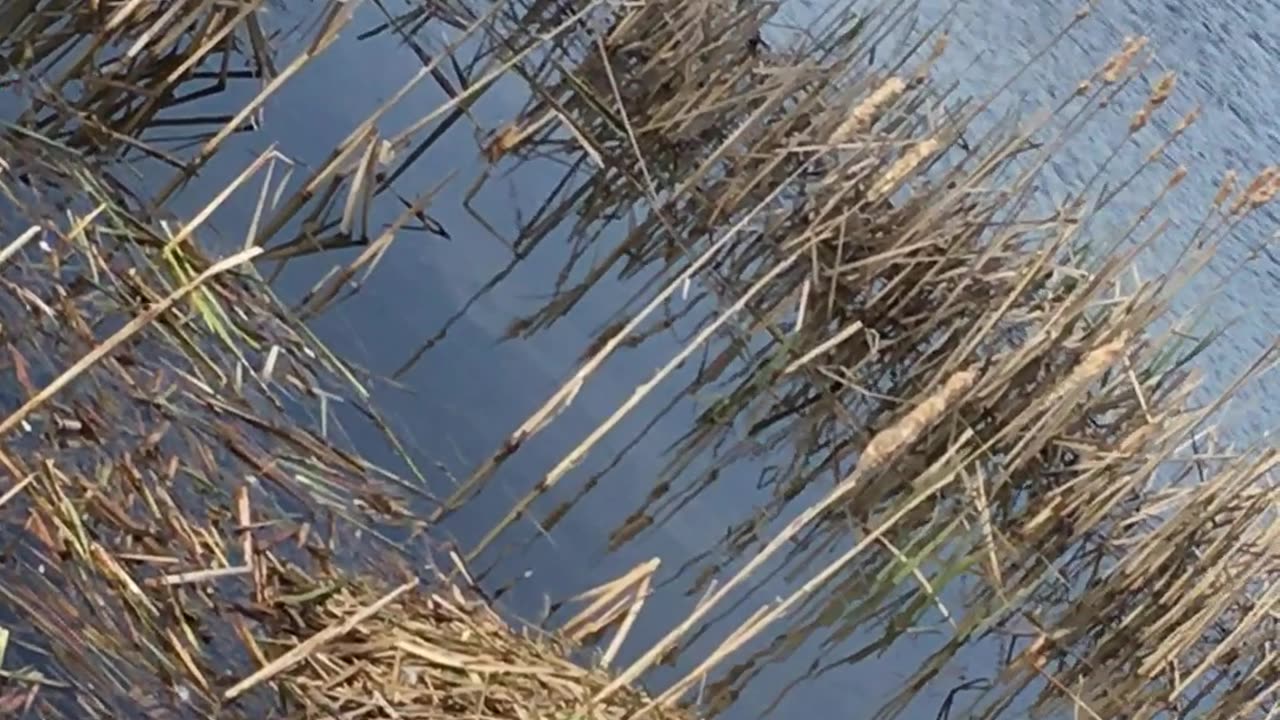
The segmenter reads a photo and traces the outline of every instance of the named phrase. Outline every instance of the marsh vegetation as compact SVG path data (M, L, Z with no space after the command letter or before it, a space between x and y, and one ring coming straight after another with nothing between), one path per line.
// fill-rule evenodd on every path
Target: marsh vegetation
M4 3L3 84L22 99L3 136L3 389L1 521L7 548L0 615L11 628L8 654L42 670L6 671L0 707L54 716L541 717L633 717L641 713L773 712L733 704L765 667L790 667L795 680L776 699L931 633L938 641L903 683L875 700L877 718L911 716L924 689L945 685L940 717L1267 717L1275 703L1275 443L1215 431L1234 392L1275 366L1274 342L1234 381L1208 395L1198 386L1200 354L1220 337L1170 308L1244 221L1280 193L1280 167L1220 179L1193 227L1163 219L1167 197L1194 169L1169 164L1166 151L1198 118L1169 108L1177 76L1152 72L1146 39L1132 38L1073 79L1042 114L990 119L1005 84L971 99L933 79L948 42L944 26L922 27L910 3L838 3L800 28L785 24L776 4L711 0L320 3L292 15L263 2L34 2ZM478 171L460 201L509 253L509 262L401 361L397 378L424 362L471 307L537 252L558 259L549 294L510 322L509 342L536 339L587 302L608 316L555 390L454 486L431 479L370 400L367 374L312 337L307 324L369 288L392 245L409 234L449 242L435 203L452 176L412 189L403 177L495 87L512 82L528 95L514 116L477 138ZM751 488L719 542L688 558L661 558L679 571L658 583L654 562L574 600L575 616L519 629L487 607L478 575L493 554L551 533L591 495L610 493L610 469L657 423L682 423L641 502L610 535L613 550L633 544L719 485ZM263 108L345 34L404 44L422 64L317 162L299 163L269 146L183 218L170 209L235 136L273 132ZM622 354L659 347L654 371L538 476L465 548L435 536L440 523L467 507ZM532 211L507 228L471 206L496 181L530 162L557 167ZM1040 190L1051 163L1079 132L1109 132L1112 156L1069 196L1048 200ZM399 468L378 468L329 436L329 405L341 397L399 453ZM656 638L630 632L647 596L665 586L697 599ZM236 247L216 260L201 239L208 219L230 201L252 208ZM279 300L270 278L302 256L336 258L301 298ZM1145 280L1132 271L1136 256L1157 241L1180 248L1172 266ZM388 121L427 82L448 98L404 125ZM1161 188L1117 223L1115 199L1141 176ZM955 681L953 667L976 648L997 648L979 677ZM1128 124L1098 130L1103 111L1129 101ZM1060 42L1090 18L1087 8L1063 20ZM1146 160L1133 169L1110 160L1137 146ZM675 663L651 696L634 689ZM586 459L616 452L599 472L583 472ZM797 651L817 645L818 659L802 667Z

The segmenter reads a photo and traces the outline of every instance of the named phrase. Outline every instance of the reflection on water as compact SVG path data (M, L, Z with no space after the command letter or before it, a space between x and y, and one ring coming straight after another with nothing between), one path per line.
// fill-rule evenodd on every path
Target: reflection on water
M551 601L618 575L652 557L662 558L661 588L647 606L632 637L654 638L696 602L703 563L692 563L772 491L762 487L760 461L749 457L686 502L675 496L652 501L653 486L667 462L666 450L680 439L699 408L684 400L652 425L669 397L658 397L649 409L625 420L566 482L535 502L533 518L544 518L572 499L573 507L549 532L529 520L515 526L471 566L514 611L537 618ZM396 183L399 190L418 194L456 171L431 208L452 239L417 233L397 241L359 294L313 323L322 338L374 375L389 376L511 259L511 250L462 208L468 187L483 172L491 176L471 206L500 232L524 223L562 169L552 160L489 167L482 154L483 135L514 117L526 98L519 83L503 81ZM533 253L494 289L473 302L464 317L396 383L378 383L374 399L442 497L452 490L451 472L464 476L557 387L619 305L639 284L606 280L566 318L528 340L503 342L511 323L552 291L564 257L548 247ZM1178 69L1185 88L1163 129L1194 101L1205 105L1205 116L1170 153L1170 167L1184 163L1192 172L1168 208L1195 208L1173 221L1191 226L1227 166L1247 172L1280 157L1280 137L1268 126L1280 104L1262 71L1275 61L1267 29L1280 28L1280 8L1201 2L1190 5L1105 2L1095 18L1019 77L1005 103L1035 108L1072 92L1076 80L1112 52L1125 34L1148 33L1165 62ZM384 36L360 42L350 33L270 101L261 133L236 139L179 199L179 210L193 212L207 192L226 183L269 141L302 166L318 164L372 106L398 90L421 66L416 53ZM749 718L770 704L786 683L812 665L824 666L864 647L865 662L822 673L775 709L781 715L867 717L943 640L924 631L880 657L875 637L850 637L822 649L815 640L797 643L786 668L728 664L730 678L759 674L729 715ZM560 420L522 449L480 495L434 529L471 548L522 494L679 347L676 338L660 333L637 350L624 352L597 374ZM1075 9L1075 2L979 2L924 2L924 23L950 10L951 46L938 72L973 94L985 94L1046 45ZM1204 310L1206 324L1233 324L1227 340L1211 350L1207 384L1220 386L1239 373L1275 338L1280 321L1264 310L1277 292L1280 268L1268 259L1237 268L1268 236L1267 218L1249 225L1186 296L1186 310ZM1082 133L1052 166L1061 186L1041 189L1048 205L1090 178L1123 138L1127 110L1119 109L1099 133ZM922 697L905 717L933 717L948 691L985 676L1003 661L995 645L961 655L972 670ZM1265 379L1242 391L1232 429L1256 438L1277 424ZM383 438L340 407L351 442L374 460L397 465ZM389 127L405 126L444 101L443 93L424 84L415 99L396 105L383 122ZM285 294L300 297L334 257L294 261L279 280ZM755 598L723 611L718 622L729 628L787 585L785 577L771 577ZM1125 221L1164 181L1152 175L1136 184L1113 209L1117 224ZM252 206L235 204L215 216L231 242L251 222ZM1157 247L1142 263L1152 273L1171 260L1172 247ZM1150 149L1133 144L1117 162L1134 163ZM659 521L650 526L632 513L648 502ZM381 17L366 6L355 26L374 26ZM792 12L799 17L818 11L797 0ZM670 382L679 388L693 368Z

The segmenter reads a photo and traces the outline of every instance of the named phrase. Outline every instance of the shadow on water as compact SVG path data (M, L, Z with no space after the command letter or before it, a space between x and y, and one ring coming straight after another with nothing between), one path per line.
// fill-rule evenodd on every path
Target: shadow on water
M553 305L611 247L631 237L657 237L643 213L622 213L611 221L556 224L539 247L524 247L517 228L537 225L538 206L565 174L564 134L530 137L519 161L493 156L513 118L537 121L546 111L518 78L503 76L391 184L404 203L429 194L421 228L390 244L359 293L311 318L313 331L369 377L376 406L442 503L483 463L618 323L629 300L674 274L662 248L644 245L629 259L632 277L602 274L569 312L531 317L531 309ZM685 315L658 322L656 332L614 356L551 424L521 446L468 501L446 513L433 501L414 509L432 522L425 532L455 539L461 556L481 544L488 546L465 564L490 594L523 618L540 618L567 595L609 580L653 557L663 559L658 588L631 634L644 647L685 616L731 567L758 550L789 516L782 507L808 507L851 460L837 450L825 476L770 445L702 427L726 387L753 388L751 377L723 366L725 386L706 382L707 367L750 357L766 378L773 357L768 342L725 340L719 356L709 348L672 371L668 385L707 393L657 391L644 410L624 417L564 481L530 499L529 512L494 536L490 530L539 481L706 325L702 317ZM778 713L869 717L948 641L946 604L971 594L962 579L940 598L866 578L907 572L870 564L834 582L829 602L809 601L794 609L794 623L758 652L736 654L701 692L712 703L733 699L729 717L753 717L764 707ZM348 30L267 101L253 133L233 136L170 204L179 216L193 216L270 144L292 163L293 183L319 167L371 108L395 95L423 66L423 54L389 30L361 38L352 29L375 29L387 20L375 4L362 4ZM956 79L965 94L984 95L993 79L1017 75L1036 48L1046 46L1075 7L961 2L954 7L929 2L921 10L921 27L948 15L952 48L933 66L938 87ZM1263 237L1261 221L1249 219L1240 236L1181 297L1192 311L1210 288L1218 295L1205 309L1207 325L1232 324L1227 341L1210 350L1208 393L1220 391L1274 341L1275 320L1257 310L1275 286L1260 265L1241 272L1236 267ZM1280 156L1280 140L1272 140L1230 98L1245 77L1217 83L1203 75L1244 64L1258 50L1201 42L1220 49L1189 68L1202 103L1227 102L1234 114L1208 113L1161 162L1197 170L1167 201L1175 223L1193 228L1201 219L1177 208L1201 208L1218 174L1187 160L1194 155L1237 160L1247 178L1253 158L1234 158L1222 138L1245 135ZM1125 8L1071 34L1022 75L1001 102L1052 107L1073 89L1062 79L1083 76L1139 26L1163 49L1187 41L1141 9ZM1051 212L1068 203L1067 189L1095 183L1095 172L1139 165L1150 147L1084 131L1056 154L1038 200ZM789 561L753 582L755 593L712 613L717 628L735 628L848 546L849 540L829 533L797 543ZM903 712L905 717L930 717L1007 666L1015 648L1008 637L967 647ZM377 123L387 136L431 113L474 76L469 65L439 63L447 82L423 83ZM329 428L336 438L398 472L409 473L398 453L360 411L334 400ZM303 301L324 274L360 256L363 246L290 260L276 283L284 297ZM1164 177L1143 176L1092 222L1091 231L1106 236L1127 223L1163 187ZM1256 436L1276 425L1263 381L1245 386L1227 431ZM255 190L240 192L212 216L229 247L255 222ZM674 666L652 674L655 685L677 680L719 642L699 632ZM1137 82L1097 122L1123 127L1149 88ZM974 559L940 553L927 573L940 578L960 574ZM237 108L257 90L247 83L228 87L209 107ZM684 292L712 314L728 293L692 284ZM370 235L404 211L396 202L382 202L369 212ZM1180 248L1153 242L1142 261L1155 269L1171 264ZM601 171L598 201L635 191L623 179ZM971 132L979 137L1013 107L994 104L975 120ZM724 274L757 278L760 259L745 252ZM752 407L748 435L768 438L772 417ZM815 676L774 709L777 693L807 669ZM144 164L144 183L161 192L171 174ZM1152 120L1171 132L1185 106ZM1194 12L1236 23L1230 11L1195 6ZM572 271L565 271L565 248L584 248ZM809 18L822 10L798 5L784 13ZM866 519L850 515L827 524L851 523L866 533ZM617 204L645 208L657 199L632 197ZM310 28L324 19L308 11L295 24ZM946 105L920 100L916 110L938 113ZM804 416L797 404L781 417ZM422 558L449 567L448 557ZM1226 284L1213 271L1234 273Z

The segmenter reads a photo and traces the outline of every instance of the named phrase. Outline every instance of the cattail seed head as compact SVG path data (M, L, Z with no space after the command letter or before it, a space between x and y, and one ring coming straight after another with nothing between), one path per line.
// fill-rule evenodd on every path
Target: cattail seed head
M1150 118L1151 106L1144 106L1135 113L1130 122L1129 127L1130 134L1140 131L1146 125Z
M835 130L830 139L833 144L841 144L858 134L871 128L884 111L901 97L907 88L906 82L895 76L891 76L855 107L848 118Z
M1176 74L1170 70L1164 74L1153 86L1152 93L1148 100L1148 105L1153 108L1162 105L1170 96L1176 84Z
M1129 335L1123 334L1117 338L1088 352L1079 362L1075 368L1055 390L1053 394L1056 399L1069 397L1085 387L1114 364L1124 355L1129 343Z
M896 188L900 182L916 170L918 166L929 158L941 147L941 143L935 138L929 138L915 145L908 150L892 165L870 190L869 199L874 202L882 199Z
M1265 168L1255 177L1238 197L1231 207L1231 213L1235 214L1252 210L1270 201L1275 195L1277 188L1277 174L1280 170L1273 166Z
M903 417L874 436L863 450L856 469L862 473L879 467L899 451L913 443L946 413L975 384L979 373L971 368L954 373L940 389L923 401Z
M1237 174L1234 170L1230 170L1225 175L1214 198L1213 203L1213 207L1221 207L1226 200L1234 191L1237 180Z
M1200 110L1198 106L1186 113L1172 129L1172 133L1176 136L1182 133L1198 120Z
M1280 191L1280 168L1273 168L1273 172L1269 178L1269 182L1256 193L1250 200L1250 210L1254 209L1270 203Z
M949 43L949 34L945 32L940 32L934 43L931 55L931 59L935 60L944 54Z
M1148 38L1144 36L1133 37L1127 37L1121 50L1110 58L1102 68L1101 75L1104 82L1108 84L1113 84L1119 81L1129 69L1133 62L1148 42Z

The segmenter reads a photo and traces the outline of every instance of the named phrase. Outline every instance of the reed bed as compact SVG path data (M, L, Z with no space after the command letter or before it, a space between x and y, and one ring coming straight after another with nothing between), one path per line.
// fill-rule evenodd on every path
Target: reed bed
M1005 659L984 677L953 688L942 714L992 717L1061 712L1080 717L1267 717L1276 701L1274 445L1215 442L1214 421L1236 388L1275 366L1275 345L1213 401L1196 395L1198 355L1214 340L1169 313L1173 300L1238 227L1280 192L1280 174L1273 167L1206 200L1201 222L1171 240L1162 207L1189 170L1168 164L1165 151L1196 119L1196 110L1171 119L1172 136L1153 137L1152 119L1171 112L1174 75L1147 80L1150 53L1143 38L1130 38L1039 116L988 122L985 113L1005 89L971 100L930 79L947 43L939 28L919 28L910 5L883 3L829 11L806 29L780 28L771 4L654 0L617 6L594 2L416 6L375 29L417 49L424 68L305 176L260 209L243 251L281 260L327 248L363 245L359 258L327 275L296 309L305 319L358 290L398 234L412 225L447 234L428 213L438 188L401 193L396 182L499 78L518 77L531 88L527 108L487 138L482 151L495 169L553 156L567 169L534 214L508 237L512 262L478 293L487 292L547 238L569 237L551 301L512 322L511 336L532 336L568 315L607 279L634 283L575 370L448 498L424 500L432 524L463 507L533 437L551 424L614 354L674 332L679 346L659 370L542 476L465 558L477 561L647 401L674 396L657 418L686 402L700 410L656 477L650 496L613 534L615 548L662 524L727 476L763 465L758 506L677 575L701 603L582 696L518 673L488 711L505 712L521 689L550 699L552 717L579 702L626 716L677 707L698 686L706 715L727 707L762 672L818 638L823 656L794 683L856 666L925 627L946 640L882 706L877 717L914 717L914 702L967 648L999 642ZM434 662L367 642L350 658L332 649L271 679L319 708L349 701L350 677L372 678L362 692L426 703L384 663ZM357 3L331 3L310 42L256 96L183 158L152 204L165 204L279 86L335 41ZM1050 163L1079 133L1094 132L1104 110L1132 102L1130 120L1111 131L1113 155L1097 174L1050 207L1037 191ZM402 578L332 595L307 628L314 634L376 605ZM625 688L713 633L720 638L658 696L640 702ZM410 501L405 485L357 503L364 486L327 471L324 497L349 513ZM406 128L384 129L381 119L429 77L450 99ZM1137 178L1158 174L1162 186L1117 232L1100 229L1114 202ZM1181 246L1176 266L1144 282L1130 272L1136 255L1156 242ZM386 607L418 608L456 629L461 600L392 595ZM788 590L726 629L722 613L749 605L762 582L780 575ZM508 668L521 664L484 645L451 652ZM162 298L212 264L195 264L143 297ZM398 638L407 625L373 612L364 620ZM1147 155L1136 170L1112 162L1135 144ZM575 508L571 500L538 519L550 531ZM446 324L405 362L404 372L447 335ZM393 219L380 234L367 229L375 204ZM598 474L578 483L578 498L608 485ZM156 20L119 26L135 43ZM1090 17L1084 10L1065 21L1058 42ZM197 313L212 328L237 324L212 311ZM64 126L26 116L27 132ZM445 48L423 40L442 27L450 31ZM436 661L445 688L466 685ZM279 649L305 647L307 632L295 632ZM230 331L209 335L210 346L232 347ZM253 39L248 20L226 35ZM208 277L182 297L205 298ZM238 184L273 162L264 154ZM15 499L44 487L32 478ZM393 512L392 525L421 522ZM849 641L877 637L848 653Z
M945 35L908 31L910 7L823 19L786 50L761 52L767 7L652 2L618 14L570 78L535 97L499 150L534 154L579 144L556 218L573 215L570 254L549 304L512 325L513 335L529 335L557 321L608 276L646 278L645 289L625 301L569 377L448 500L440 516L465 503L512 454L564 410L609 356L663 331L679 331L680 349L540 479L470 552L479 558L666 382L696 363L695 378L674 392L705 407L656 479L649 497L613 534L615 547L668 520L721 478L767 462L762 505L686 569L699 604L620 675L618 683L638 678L711 630L706 622L778 572L794 583L792 592L721 632L722 642L660 698L680 698L745 648L765 646L719 675L702 696L710 709L732 701L768 664L782 662L817 634L826 651L808 676L823 675L886 650L915 628L932 627L953 638L883 707L881 717L909 715L910 702L964 648L985 637L1009 647L1009 666L969 691L977 717L1008 713L1029 688L1037 710L1067 709L1094 717L1153 717L1170 711L1231 718L1261 711L1275 699L1265 638L1273 638L1264 594L1273 571L1255 546L1274 509L1272 447L1245 449L1224 465L1194 449L1223 401L1192 402L1195 358L1209 342L1168 314L1173 299L1247 216L1273 200L1276 171L1266 168L1243 188L1224 187L1182 239L1178 265L1148 283L1131 279L1136 253L1167 238L1160 207L1188 171L1164 163L1166 149L1196 120L1196 110L1174 119L1170 138L1143 132L1174 91L1172 74L1135 89L1150 59L1144 38L1131 38L1040 118L977 125L992 97L967 101L929 83L930 69L945 51ZM1034 193L1054 154L1120 99L1141 93L1127 127L1116 128L1114 154L1133 142L1146 146L1146 163L1112 176L1104 169L1053 208ZM1177 564L1204 578L1209 546L1251 566L1189 603L1207 614L1170 621L1173 633L1127 635L1111 625L1163 613L1168 567L1145 563L1162 531L1178 539ZM1164 186L1113 236L1092 230L1135 177L1161 172ZM902 51L874 72L855 64L896 37ZM1260 643L1242 655L1221 650L1218 623L1231 628L1232 647L1252 636ZM831 652L858 631L882 637L843 658ZM1275 364L1274 344L1236 384L1248 383ZM573 499L538 518L545 531L573 510ZM1221 502L1222 516L1191 510L1207 493ZM1237 544L1220 530L1236 521L1252 530ZM1031 637L1030 661L1013 661L1021 636ZM1088 18L1087 10L1068 20L1061 37ZM589 478L577 497L603 485L599 475ZM628 217L627 233L607 233Z

